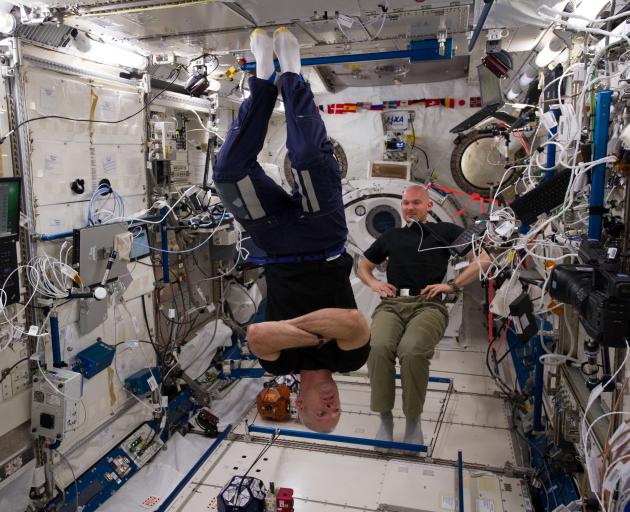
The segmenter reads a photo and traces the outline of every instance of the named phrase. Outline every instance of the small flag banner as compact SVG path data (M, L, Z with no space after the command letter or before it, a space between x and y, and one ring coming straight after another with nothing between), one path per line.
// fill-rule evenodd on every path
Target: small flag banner
M430 183L426 184L426 188L432 188L446 194L454 194L452 195L467 197L468 199L462 208L455 213L459 216L463 215L469 206L475 202L478 202L481 213L486 213L486 209L485 207L486 203L490 204L492 203L499 204L498 200L483 197L477 193L469 194L460 190L441 186L431 181Z
M407 108L411 106L424 104L425 108L441 106L447 108L465 107L474 108L481 108L481 97L471 97L467 100L463 98L447 98L430 98L406 100L387 100L380 103L363 102L349 103L337 103L325 105L319 105L320 111L334 115L339 114L354 113L362 111L375 111L394 110L402 108Z

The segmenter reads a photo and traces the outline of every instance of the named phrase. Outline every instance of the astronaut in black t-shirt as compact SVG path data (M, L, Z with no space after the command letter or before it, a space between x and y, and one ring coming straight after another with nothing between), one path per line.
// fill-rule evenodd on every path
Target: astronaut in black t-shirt
M381 414L381 425L376 438L393 441L393 410L395 393L395 360L399 358L402 388L403 409L406 419L404 442L412 444L424 444L420 421L426 394L429 374L429 362L433 355L435 347L444 334L448 321L448 310L440 298L442 294L456 293L465 285L478 278L480 266L485 270L490 264L490 257L482 249L478 262L470 252L469 257L470 264L453 280L443 283L450 255L448 248L464 229L454 224L442 222L428 223L427 218L432 205L426 188L414 184L405 190L402 198L401 209L406 226L387 231L366 250L358 268L358 277L383 299L374 312L371 328L371 351L367 362L371 386L371 409ZM380 281L373 276L374 268L387 259L387 282Z
M364 364L369 354L369 330L364 317L357 309L349 279L353 259L344 251L347 232L341 186L341 173L309 86L300 74L299 42L284 26L274 32L273 42L263 29L255 29L250 36L252 50L256 60L256 76L249 79L250 95L242 104L221 148L213 172L214 183L225 207L245 229L262 253L247 260L265 265L267 289L266 321L248 327L249 347L266 370L276 375L301 372L300 394L296 403L302 422L309 428L322 432L330 432L339 421L340 401L332 373L353 371ZM256 159L262 148L280 87L287 125L287 148L295 182L290 194L266 175ZM273 54L275 50L282 72L276 86Z

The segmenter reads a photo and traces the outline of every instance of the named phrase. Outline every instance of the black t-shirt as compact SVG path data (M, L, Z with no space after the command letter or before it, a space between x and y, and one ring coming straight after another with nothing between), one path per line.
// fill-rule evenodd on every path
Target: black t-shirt
M363 366L367 360L370 349L369 339L363 347L347 351L340 349L336 341L332 340L320 348L310 347L287 349L283 350L276 361L270 361L259 359L261 366L268 372L274 375L286 375L292 373L297 373L301 370L312 370L327 369L333 372L348 372L357 370Z
M353 309L357 308L349 278L353 263L352 257L345 253L331 261L306 262L286 264L275 264L266 266L267 300L265 321L274 321L290 319L324 308L342 308ZM259 360L262 368L275 375L283 375L304 370L328 369L334 372L344 372L353 371L361 367L365 362L369 353L369 342L363 347L349 351L343 351L338 346L336 340L332 340L319 349L315 347L284 349L277 361Z
M387 281L399 289L409 288L411 295L417 295L425 286L442 282L444 278L450 255L449 250L445 248L438 249L452 243L465 229L452 223L438 222L429 224L412 224L408 227L390 229L381 236L365 251L364 256L374 264L379 264L388 258L387 271Z

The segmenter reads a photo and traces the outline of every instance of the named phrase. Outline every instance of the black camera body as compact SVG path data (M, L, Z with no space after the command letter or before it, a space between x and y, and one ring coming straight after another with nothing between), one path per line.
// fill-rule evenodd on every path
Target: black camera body
M209 86L209 82L207 78L207 69L205 65L195 65L192 74L188 79L184 87L187 93L194 97L200 97Z
M586 264L568 265L557 265L552 272L549 291L552 298L560 302L570 304L576 308L585 331L597 342L606 347L624 347L626 338L630 337L630 276L618 271L618 263L608 258L600 243L587 239L580 248L580 258Z

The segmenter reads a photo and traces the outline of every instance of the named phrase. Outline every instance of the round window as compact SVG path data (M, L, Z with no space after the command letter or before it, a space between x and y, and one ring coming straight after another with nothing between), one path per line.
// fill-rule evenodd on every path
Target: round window
M377 238L390 229L400 227L402 223L400 213L392 207L388 205L379 205L372 209L368 214L366 218L366 227L368 232L372 237Z
M343 147L335 140L329 137L329 140L333 147L333 154L339 165L342 179L346 177L348 170L347 158ZM294 183L294 179L291 162L287 152L284 159L284 177L289 186L292 187Z

